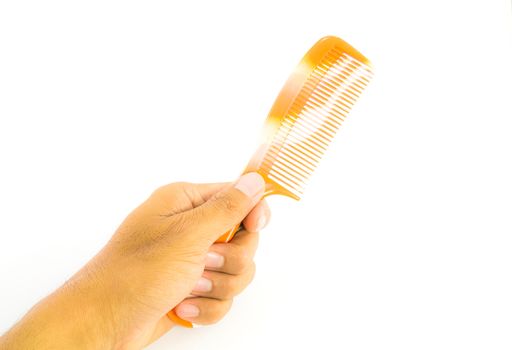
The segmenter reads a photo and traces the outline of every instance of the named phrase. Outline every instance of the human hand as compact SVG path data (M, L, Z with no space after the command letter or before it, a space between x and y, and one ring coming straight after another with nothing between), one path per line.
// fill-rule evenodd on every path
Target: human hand
M234 184L200 184L178 183L165 186L157 190L142 204L128 216L102 251L63 286L36 306L6 336L4 340L16 340L16 334L26 334L27 327L44 328L48 324L50 328L47 332L39 331L39 343L45 340L51 345L55 345L62 336L65 345L75 348L106 349L141 349L172 328L173 323L165 314L174 307L179 317L200 324L211 324L222 318L230 308L233 297L242 291L252 280L254 273L253 257L257 246L258 232L268 221L270 213L265 201L260 201L264 190L264 181L257 173L250 173L243 176ZM214 243L217 238L243 220L243 228L230 243ZM64 325L57 323L63 318Z

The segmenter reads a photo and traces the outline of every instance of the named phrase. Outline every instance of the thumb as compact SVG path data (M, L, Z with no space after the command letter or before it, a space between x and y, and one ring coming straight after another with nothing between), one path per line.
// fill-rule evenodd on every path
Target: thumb
M265 183L261 175L255 172L251 172L241 176L234 184L213 195L210 199L203 204L191 210L190 215L195 219L190 225L190 230L195 234L214 241L227 231L231 229L242 221L259 201L262 197L265 189Z

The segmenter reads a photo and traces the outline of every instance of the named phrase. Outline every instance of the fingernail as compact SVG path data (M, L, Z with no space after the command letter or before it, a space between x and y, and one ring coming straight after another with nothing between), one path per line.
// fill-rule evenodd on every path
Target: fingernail
M211 268L219 268L223 266L224 264L224 257L221 255L217 253L213 252L208 252L206 256L206 261L205 266Z
M265 183L262 177L258 173L252 172L240 177L236 183L234 187L242 192L249 197L253 199L254 202L257 202L261 197L264 191Z
M265 226L267 222L267 219L265 215L263 213L258 220L256 226L256 231L258 231L262 230Z
M177 308L176 312L179 317L184 318L196 317L198 316L200 312L198 307L194 305L190 304L180 304Z
M206 278L202 277L197 281L197 282L193 290L193 291L198 292L208 292L212 290L212 281Z

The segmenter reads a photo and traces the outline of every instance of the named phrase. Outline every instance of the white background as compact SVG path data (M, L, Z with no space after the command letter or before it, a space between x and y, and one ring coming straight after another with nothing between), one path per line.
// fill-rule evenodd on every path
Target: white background
M252 285L237 299L230 314L218 325L191 330L175 329L150 349L253 349L287 347L342 349L510 349L512 345L512 92L511 76L512 14L510 1L337 1L249 2L87 1L1 1L0 10L0 332L4 331L36 302L65 281L105 243L126 214L161 184L178 181L214 182L235 179L256 147L263 121L285 79L308 48L320 37L330 34L344 38L370 58L376 68L376 77L345 123L300 202L278 197L269 199L274 219L263 235L257 257L258 273Z

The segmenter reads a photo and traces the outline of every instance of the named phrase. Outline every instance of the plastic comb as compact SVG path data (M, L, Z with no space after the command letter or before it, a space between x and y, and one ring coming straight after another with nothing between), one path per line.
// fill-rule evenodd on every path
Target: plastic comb
M370 61L342 39L333 36L329 36L321 39L307 52L280 92L266 119L262 146L243 172L257 171L266 181L266 195L278 194L299 200L309 178L315 169L333 137L373 75ZM239 224L219 238L216 242L229 242L240 228ZM193 327L190 322L181 319L171 310L168 315L172 321L186 327Z

